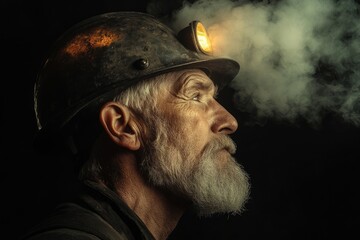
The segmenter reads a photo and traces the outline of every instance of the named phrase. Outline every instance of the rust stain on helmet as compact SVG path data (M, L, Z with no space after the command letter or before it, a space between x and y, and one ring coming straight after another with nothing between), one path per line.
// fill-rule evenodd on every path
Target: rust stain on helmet
M120 39L120 35L111 31L107 29L94 29L92 32L84 34L78 35L68 43L66 47L64 49L65 53L69 54L70 56L74 57L85 54L92 50L92 49L106 47L110 45L114 42Z

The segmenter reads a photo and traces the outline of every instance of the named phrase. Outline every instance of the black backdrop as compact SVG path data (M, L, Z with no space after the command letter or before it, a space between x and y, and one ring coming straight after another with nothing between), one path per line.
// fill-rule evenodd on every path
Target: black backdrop
M301 123L296 126L285 123L268 121L265 125L256 126L241 125L249 116L234 108L230 99L222 96L232 94L232 89L225 89L220 99L239 121L239 129L233 136L238 146L237 157L250 175L252 184L251 198L247 205L247 210L242 216L214 216L210 218L198 219L190 212L185 213L170 239L258 239L262 238L281 239L327 239L331 237L340 237L344 239L353 234L358 235L356 229L360 223L356 208L358 204L356 197L358 191L356 162L360 160L360 130L329 113L320 129L315 129ZM36 124L33 109L32 90L37 70L45 52L53 41L66 29L78 21L96 14L108 11L127 10L146 11L147 2L138 0L124 1L15 1L1 1L1 74L1 119L2 123L1 192L1 233L8 237L1 239L15 239L49 213L56 204L64 200L77 189L71 167L71 163L62 158L39 156L30 145L36 129ZM163 9L164 13L180 6L181 1L173 1Z

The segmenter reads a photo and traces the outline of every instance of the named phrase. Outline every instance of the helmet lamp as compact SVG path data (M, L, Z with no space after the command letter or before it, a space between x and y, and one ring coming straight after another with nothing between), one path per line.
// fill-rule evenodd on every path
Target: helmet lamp
M187 27L183 29L178 33L178 37L179 39L183 44L184 45L191 50L208 55L212 55L213 51L210 39L204 26L200 21L192 21Z

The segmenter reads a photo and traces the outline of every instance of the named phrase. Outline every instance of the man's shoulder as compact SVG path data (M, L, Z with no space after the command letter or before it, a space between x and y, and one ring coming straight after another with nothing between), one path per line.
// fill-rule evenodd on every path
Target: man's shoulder
M64 228L54 228L56 229L51 229L40 231L36 233L30 235L23 239L30 240L50 240L48 239L55 240L70 240L68 239L77 240L100 240L102 239L92 234L74 229Z
M94 240L111 240L115 239L126 240L131 239L124 232L120 232L117 230L98 214L76 203L65 203L58 206L53 213L32 229L22 240L43 240L47 239L58 240L70 240L68 239L77 240L87 239Z

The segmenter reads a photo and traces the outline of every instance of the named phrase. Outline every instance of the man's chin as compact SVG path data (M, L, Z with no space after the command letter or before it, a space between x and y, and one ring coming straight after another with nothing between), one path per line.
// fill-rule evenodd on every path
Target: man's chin
M207 163L203 162L202 166L200 166L193 179L193 183L192 196L195 209L199 216L204 216L219 213L225 213L238 214L242 212L249 196L250 186L247 173L243 171L241 167L231 155L227 152L227 156L220 160L222 164L221 168L219 168L213 159L207 159Z

